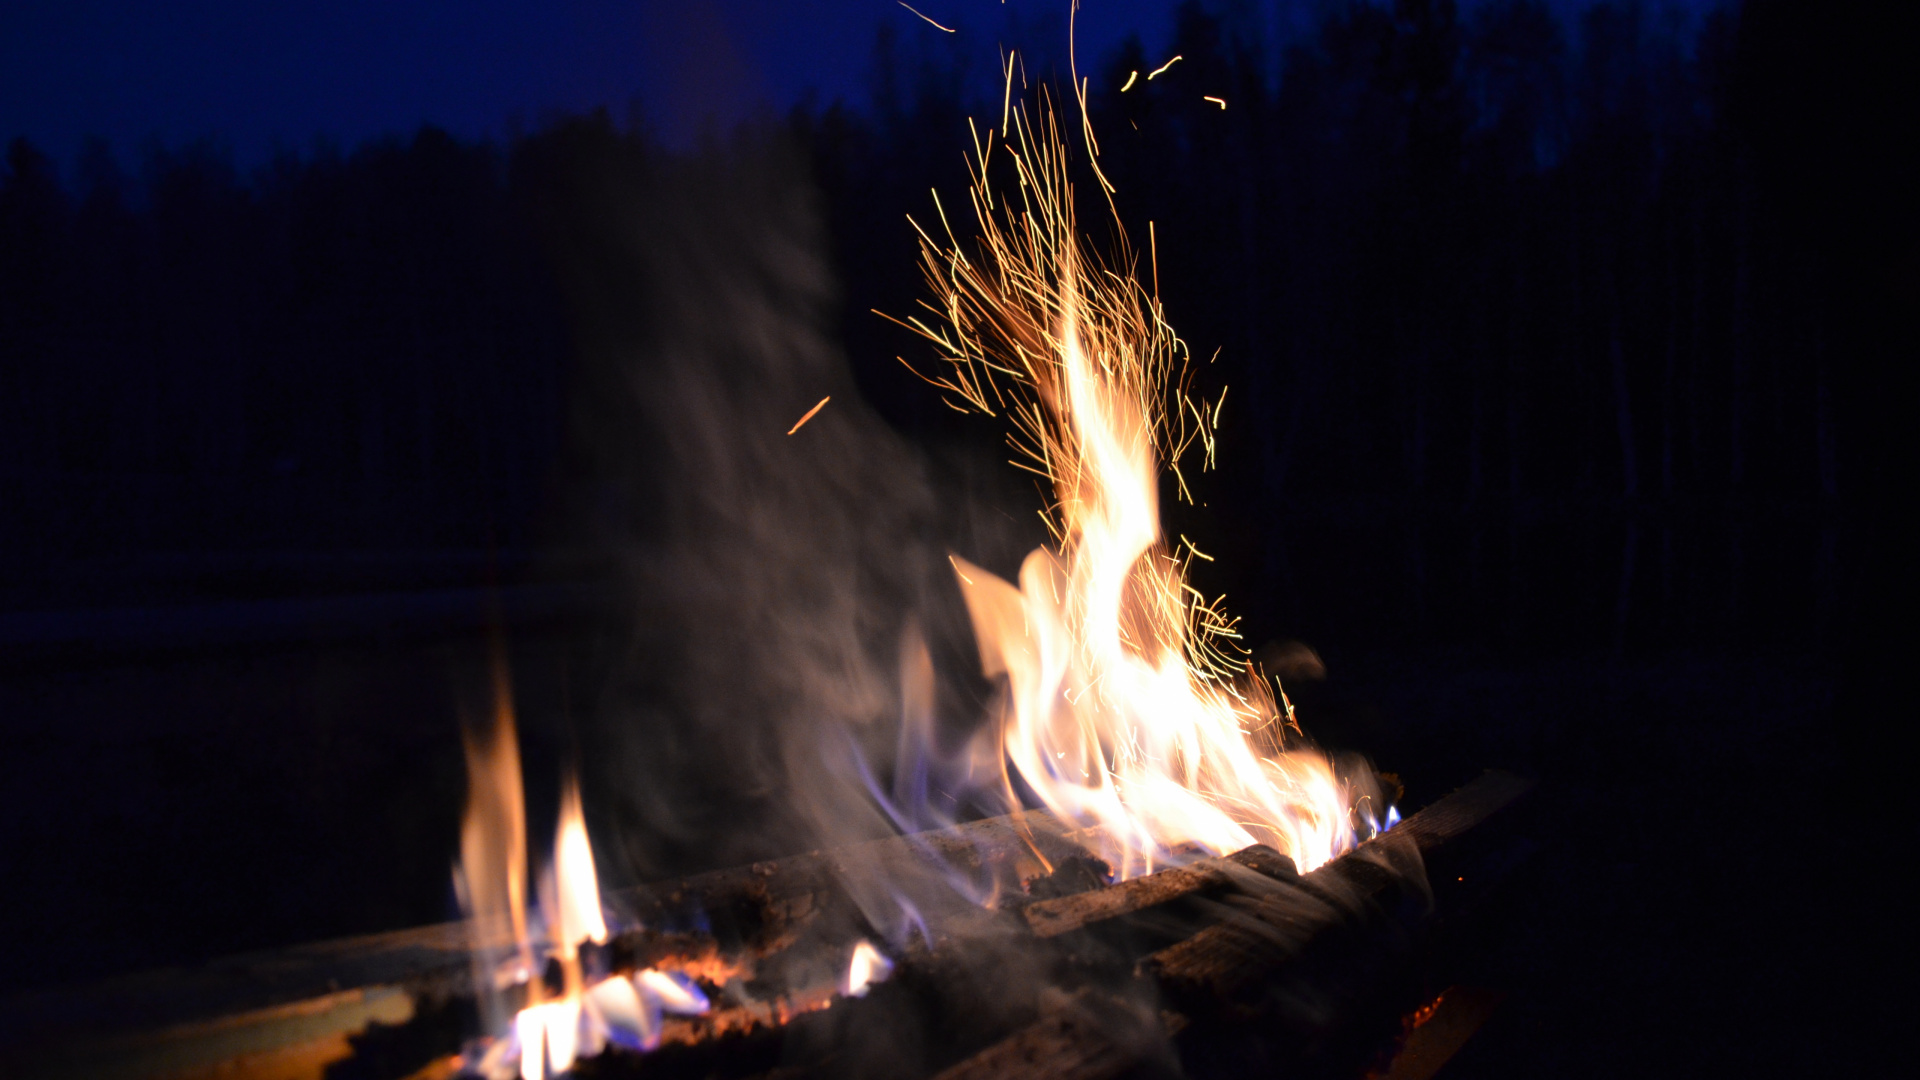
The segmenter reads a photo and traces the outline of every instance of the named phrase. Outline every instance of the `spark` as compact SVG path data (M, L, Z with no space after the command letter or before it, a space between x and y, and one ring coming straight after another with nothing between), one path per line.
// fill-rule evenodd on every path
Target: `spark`
M1005 73L1005 87L1003 93L1003 109L1002 118L999 130L1004 133L1007 129L1010 106L1011 90L1015 58L1018 54L1014 56L1007 56L1004 63Z
M830 400L830 396L824 397L801 417L786 434L790 436L796 432L818 413Z
M1157 305L1159 296L1157 250L1157 236L1155 230L1155 223L1149 220L1149 235L1153 285L1153 294Z
M902 0L899 1L901 6L943 32L952 33L957 31L940 24L929 17L913 8Z
M1168 70L1173 64L1183 59L1183 55L1176 55L1165 63L1160 68L1156 69L1147 76L1149 81Z
M1130 74L1125 84L1120 88L1120 92L1125 92L1131 88L1137 80L1139 76L1139 71L1133 70Z
M1213 96L1203 96L1203 100L1217 104L1223 110L1228 106L1224 99Z

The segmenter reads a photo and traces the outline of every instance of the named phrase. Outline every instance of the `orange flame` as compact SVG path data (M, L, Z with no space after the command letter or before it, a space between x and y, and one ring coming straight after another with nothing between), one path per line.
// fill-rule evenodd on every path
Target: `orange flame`
M513 962L507 977L514 981L528 979L534 967L526 919L526 832L521 769L514 720L504 674L496 675L494 725L489 733L467 731L463 740L470 788L461 828L461 858L455 874L456 890L475 931L476 958L483 964L481 986L493 986L497 981L488 962L507 949Z
M482 1076L511 1077L516 1053L521 1080L539 1080L565 1072L580 1058L596 1055L610 1042L647 1050L660 1042L662 1012L693 1014L707 1012L709 1001L690 978L649 969L588 984L579 951L583 942L605 943L609 936L577 780L571 774L564 779L551 866L541 880L540 908L544 933L539 950L529 927L526 907L527 849L520 763L507 683L502 669L496 676L496 705L492 730L484 735L468 732L469 798L462 826L461 861L456 871L456 889L474 928L477 985L485 997L512 984L526 985L525 1003L512 1018L510 1038L497 1039L471 1067ZM562 985L557 999L547 988L539 967L550 957L558 963ZM498 962L504 948L510 962ZM502 1013L495 1029L506 1026Z
M1010 691L999 729L1005 764L1055 813L1101 826L1121 877L1144 873L1185 843L1222 853L1264 841L1290 854L1305 871L1356 842L1349 809L1355 796L1324 755L1287 742L1292 709L1247 668L1234 620L1187 583L1186 571L1198 548L1170 546L1161 532L1157 500L1160 469L1171 468L1178 494L1192 500L1180 461L1197 443L1210 466L1219 406L1191 398L1189 352L1123 260L1111 266L1087 248L1076 222L1066 147L1053 112L1043 98L1039 128L1021 107L1000 138L1020 185L1004 196L990 184L986 164L996 144L992 131L972 162L972 203L980 234L977 254L962 253L942 210L946 246L921 231L923 265L945 326L906 323L939 347L946 369L930 379L957 409L1010 414L1016 463L1049 481L1054 499L1045 515L1054 543L1027 556L1015 585L955 556L953 561L989 679L1005 675Z

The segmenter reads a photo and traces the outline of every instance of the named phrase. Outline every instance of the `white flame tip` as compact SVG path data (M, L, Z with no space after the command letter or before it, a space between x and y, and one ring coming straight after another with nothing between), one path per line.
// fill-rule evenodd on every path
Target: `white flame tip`
M890 976L894 967L893 961L879 951L869 942L863 940L856 945L852 953L843 993L850 997L864 997L872 985L886 981Z

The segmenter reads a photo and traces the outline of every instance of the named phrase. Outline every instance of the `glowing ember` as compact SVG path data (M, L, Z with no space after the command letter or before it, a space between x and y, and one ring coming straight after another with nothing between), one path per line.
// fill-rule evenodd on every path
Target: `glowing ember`
M907 324L939 347L947 368L930 378L957 408L1011 416L1010 444L1053 491L1046 518L1054 543L1029 554L1014 585L957 556L953 561L989 679L1005 675L1010 693L1000 718L1001 782L1011 803L1017 777L1059 816L1102 827L1121 878L1144 873L1187 843L1221 854L1262 841L1290 854L1303 871L1319 865L1356 843L1355 802L1375 794L1337 776L1327 756L1302 746L1289 702L1248 669L1234 621L1187 583L1187 566L1202 553L1189 542L1175 548L1161 533L1157 499L1161 468L1171 469L1178 494L1191 500L1180 461L1197 444L1210 465L1220 408L1189 395L1190 357L1153 296L1134 278L1122 236L1122 259L1110 264L1088 249L1076 220L1066 147L1054 114L1043 99L1038 127L1023 107L1010 110L1007 130L976 145L972 201L981 236L976 254L962 253L947 224L947 246L921 232L924 268L945 325ZM1015 192L996 191L986 168L995 148L1004 148L1019 182ZM1089 155L1098 150L1083 120Z
M878 951L867 941L860 941L853 950L843 993L852 997L864 997L871 985L885 981L892 974L893 962Z

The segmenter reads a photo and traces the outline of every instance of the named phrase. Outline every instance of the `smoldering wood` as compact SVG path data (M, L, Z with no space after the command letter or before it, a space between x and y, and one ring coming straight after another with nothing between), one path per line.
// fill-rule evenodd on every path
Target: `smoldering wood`
M975 907L955 923L943 920L926 941L916 938L910 947L896 954L892 975L859 998L836 996L781 1023L731 1031L703 1042L666 1045L645 1055L607 1054L575 1067L581 1076L601 1080L779 1076L784 1080L846 1080L850 1077L928 1076L1036 1020L1043 1014L1047 987L1059 981L1058 951L1035 941L1016 911Z

